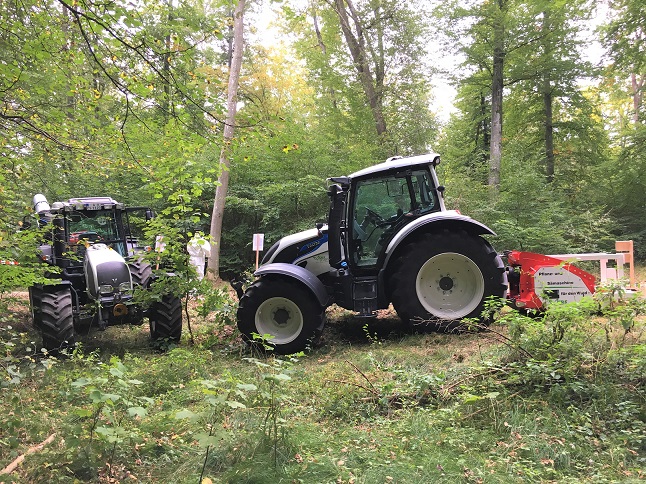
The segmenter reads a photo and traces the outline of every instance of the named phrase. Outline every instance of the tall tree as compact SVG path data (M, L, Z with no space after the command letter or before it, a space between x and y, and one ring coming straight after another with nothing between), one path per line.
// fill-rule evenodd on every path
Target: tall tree
M644 14L646 6L643 0L611 0L609 5L613 14L611 21L602 28L602 38L605 45L613 62L613 70L617 73L622 73L630 78L630 87L633 104L633 122L636 124L643 120L643 91L645 87L644 83L646 79L646 33L644 27Z
M373 13L376 43L369 47L373 50L368 52L367 33L357 10L354 5L352 0L334 0L334 7L339 19L339 23L368 103L374 119L377 134L381 139L386 133L386 123L383 112L383 93L385 70L383 20L380 1L374 2ZM370 53L372 53L372 65L374 65L374 74L370 61Z
M555 129L564 130L565 124L560 124L555 112L556 108L572 121L576 116L588 111L585 105L589 103L582 94L579 83L592 75L592 66L581 58L581 53L584 47L585 38L581 30L589 21L591 4L586 0L569 1L535 0L529 10L527 30L532 29L540 33L535 42L535 48L524 50L516 61L518 65L510 76L520 79L515 89L525 90L529 93L535 92L541 97L542 111L539 116L542 121L543 133L542 137L544 158L542 162L546 182L554 182L557 159Z
M503 104L504 67L506 52L505 31L506 27L505 20L508 4L507 0L497 0L491 3L495 6L492 15L493 34L492 39L493 46L492 65L491 109L490 167L489 174L489 185L498 190L500 183L500 174L502 159Z
M376 158L394 154L418 153L429 149L436 128L434 118L429 109L430 99L430 67L426 65L426 46L430 39L428 25L424 20L423 3L416 0L397 1L393 0L311 0L305 9L285 8L290 31L297 34L296 53L305 60L310 71L312 84L319 93L320 114L328 119L321 119L339 136L337 146L349 145L347 139L357 139L360 135L371 146Z
M222 169L215 195L211 221L210 233L213 246L208 265L208 270L216 281L220 279L220 255L223 218L228 187L231 162L230 155L235 129L237 106L237 95L244 48L244 18L245 0L238 0L234 11L233 26L233 45L229 73L227 96L227 112L223 136L223 143L220 155L219 164Z
M580 58L580 38L578 30L588 14L588 2L584 0L572 2L545 0L535 0L528 2L514 0L474 1L465 7L453 5L439 9L443 19L448 19L446 30L450 39L465 57L465 65L473 71L463 82L473 84L472 94L483 89L485 84L489 93L485 102L479 97L473 97L473 111L477 110L475 103L482 107L488 104L491 111L488 184L496 190L500 187L504 140L503 117L504 98L517 90L538 94L543 111L533 120L539 119L542 124L543 168L548 181L552 180L555 172L554 105L557 99L580 97L577 81L589 73L589 69ZM538 113L523 107L526 112ZM522 99L532 100L532 95Z
M495 0L491 1L474 1L465 5L455 2L441 6L435 11L446 23L444 30L455 49L465 56L465 65L475 72L465 80L480 86L487 77L488 103L490 107L489 164L488 185L497 191L500 184L500 176L503 151L503 101L505 84L508 81L505 68L508 58L519 46L517 14L515 0Z

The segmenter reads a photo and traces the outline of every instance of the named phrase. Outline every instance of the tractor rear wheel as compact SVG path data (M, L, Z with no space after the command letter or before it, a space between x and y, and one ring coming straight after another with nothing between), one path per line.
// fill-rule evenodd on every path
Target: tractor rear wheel
M180 298L172 295L164 295L160 301L153 303L149 317L151 339L155 341L167 339L172 342L179 342L182 330L182 308Z
M324 327L324 308L319 305L313 294L300 283L281 279L269 279L265 278L257 281L249 287L240 300L237 315L238 327L244 338L248 343L255 343L254 335L270 335L272 338L264 342L272 347L277 354L291 354L304 350L310 345L316 342Z
M73 307L72 296L69 288L65 287L52 287L44 286L40 292L40 315L38 321L35 321L42 334L43 347L51 353L56 353L62 349L74 346L75 342L73 312Z
M505 295L506 285L504 264L490 244L481 237L470 235L463 231L455 232L445 230L436 234L426 234L404 248L404 254L397 262L397 269L390 281L390 288L393 304L397 312L403 320L409 323L431 325L434 330L448 331L457 329L461 325L460 318L481 318L482 323L488 324L488 318L482 316L486 300L492 296L501 298Z
M128 265L130 272L132 280L133 286L139 286L143 288L147 288L150 284L152 277L152 268L150 264L142 259L128 261Z

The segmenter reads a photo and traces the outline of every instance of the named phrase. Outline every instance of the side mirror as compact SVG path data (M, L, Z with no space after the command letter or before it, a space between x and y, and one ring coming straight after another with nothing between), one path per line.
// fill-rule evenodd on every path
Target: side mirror
M437 191L442 198L444 198L444 195L445 187L440 185L440 186L437 187Z
M145 212L145 217L146 221L149 221L155 217L155 215L152 209L146 209Z
M29 215L25 215L21 223L19 223L19 230L26 230L31 228L32 224L30 220L30 216Z

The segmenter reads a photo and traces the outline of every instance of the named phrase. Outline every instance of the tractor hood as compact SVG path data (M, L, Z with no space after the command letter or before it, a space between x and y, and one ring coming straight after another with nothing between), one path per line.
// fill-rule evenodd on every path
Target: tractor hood
M265 255L262 261L263 264L282 262L301 266L318 276L329 271L330 269L328 257L328 239L327 226L324 226L320 229L311 229L284 237L274 244Z
M105 296L120 292L128 291L132 289L132 282L129 268L124 258L115 251L104 244L95 244L88 247L85 255L84 268L87 284L87 288L90 296L96 299L101 295Z

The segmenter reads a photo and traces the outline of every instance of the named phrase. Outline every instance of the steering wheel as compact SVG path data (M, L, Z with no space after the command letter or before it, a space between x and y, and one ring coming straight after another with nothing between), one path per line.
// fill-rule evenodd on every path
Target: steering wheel
M366 210L366 216L368 220L373 222L376 226L378 226L384 222L385 222L385 219L380 215L371 209L366 206L362 207Z

